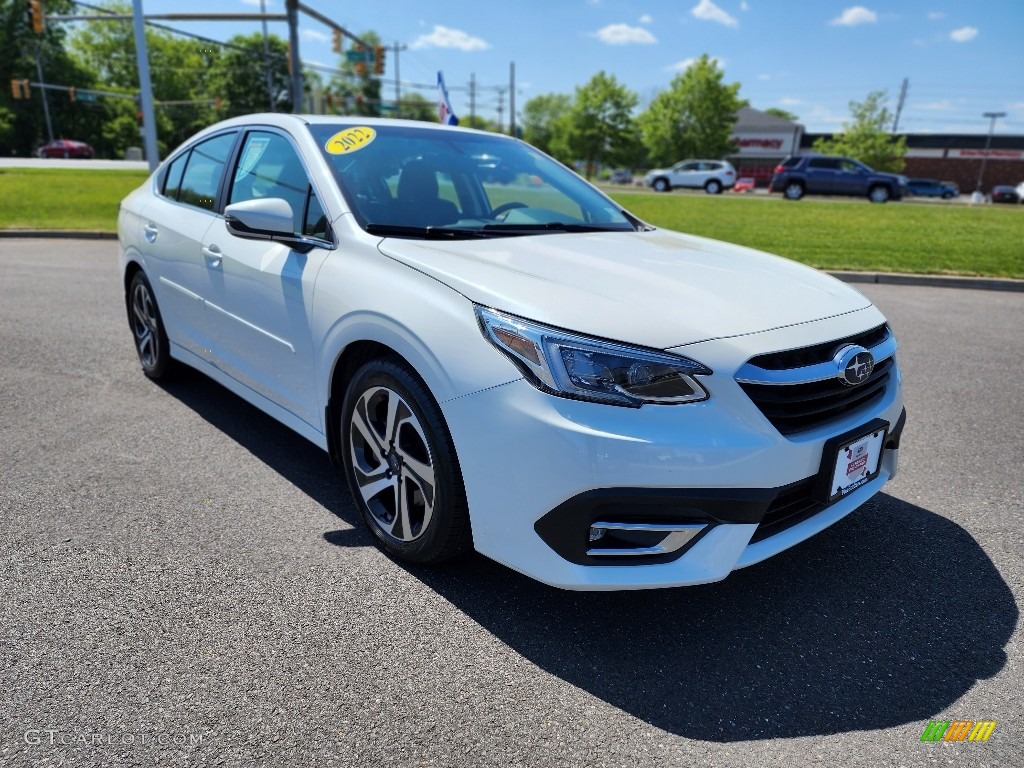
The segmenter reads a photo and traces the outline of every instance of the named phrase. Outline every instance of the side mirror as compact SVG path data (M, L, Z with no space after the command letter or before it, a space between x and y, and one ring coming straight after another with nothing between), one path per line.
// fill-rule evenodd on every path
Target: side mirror
M256 239L273 239L277 237L294 235L294 216L291 206L286 200L279 198L263 198L250 200L229 205L225 210L225 221L229 232L240 237Z
M225 226L230 234L245 239L277 241L290 246L299 253L307 253L315 247L332 247L331 243L315 238L307 237L295 231L294 224L294 215L290 204L282 198L265 198L250 200L229 205L225 209Z

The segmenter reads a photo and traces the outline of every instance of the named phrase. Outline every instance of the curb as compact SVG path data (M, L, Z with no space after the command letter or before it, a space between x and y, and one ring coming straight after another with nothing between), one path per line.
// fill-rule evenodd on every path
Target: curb
M951 288L1024 293L1024 280L997 278L933 275L847 271L827 271L830 275L848 283L862 283ZM62 239L117 240L117 233L108 232L59 230L44 231L25 230L0 230L0 239L28 238L39 239Z
M31 239L74 239L97 240L117 240L117 234L112 232L59 230L46 231L26 230L0 230L0 239L12 239L16 238Z
M1024 280L959 276L929 275L843 271L828 271L829 274L848 283L866 283L913 286L952 288L1012 292L1024 292Z

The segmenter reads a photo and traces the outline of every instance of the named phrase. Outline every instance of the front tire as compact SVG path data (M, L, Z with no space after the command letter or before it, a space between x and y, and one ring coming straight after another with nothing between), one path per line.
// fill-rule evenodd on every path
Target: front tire
M458 555L472 547L468 509L462 477L454 447L439 407L425 386L400 359L391 357L366 362L352 377L345 396L341 414L343 464L353 498L368 528L383 548L401 561L434 565Z
M144 374L151 379L156 380L163 378L167 375L171 364L168 341L160 313L150 284L143 271L137 271L132 280L128 292L127 308L129 323L132 330L136 349Z
M889 188L884 186L879 185L870 189L868 195L871 202L876 203L886 203L890 198L891 194Z

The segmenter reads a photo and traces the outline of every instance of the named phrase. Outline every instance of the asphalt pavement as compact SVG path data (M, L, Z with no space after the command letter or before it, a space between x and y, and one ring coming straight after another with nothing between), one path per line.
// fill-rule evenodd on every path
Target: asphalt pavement
M807 543L710 586L636 593L570 593L544 587L475 554L434 571L398 565L371 544L340 476L318 449L195 372L160 386L142 377L127 328L113 241L4 240L0 247L0 766L524 766L1024 766L1022 647L1018 605L1024 590L1024 354L1024 295L878 283L858 286L886 312L899 337L908 412L899 476L876 500ZM922 731L933 720L993 720L999 724L986 743L922 743Z

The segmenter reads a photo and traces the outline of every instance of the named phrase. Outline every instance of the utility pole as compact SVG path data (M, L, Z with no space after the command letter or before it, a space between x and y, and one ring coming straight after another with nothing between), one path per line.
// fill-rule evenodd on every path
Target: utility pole
M984 174L986 163L990 148L992 136L994 132L995 123L997 119L1006 117L1007 113L1003 112L985 112L982 116L990 119L990 126L986 141L984 155L983 153L976 190L980 194L982 187Z
M471 123L475 122L475 108L476 86L475 73L471 73L471 76L469 88L470 112L470 117Z
M45 84L41 62L42 50L42 44L37 46L36 55L36 64L40 87L45 119L49 141L52 143L55 137L53 132L50 113L48 104L47 91Z
M514 61L510 63L509 105L510 123L509 135L515 138L516 134L515 99L515 63Z
M266 7L265 0L260 0L261 15L264 16L261 20L262 27L263 43L264 68L269 106L269 112L275 112L275 103L272 82L272 76L269 59L269 47L267 21L265 17L266 12Z
M148 50L145 35L142 0L133 0L133 23L137 63L140 85L140 105L143 117L142 131L145 154L150 172L155 171L159 163L153 96L149 68Z
M394 86L395 90L395 102L396 112L401 109L400 69L399 60L399 53L407 49L407 45L401 45L396 41L393 47L394 54L395 74Z
M302 71L299 52L298 15L298 0L286 0L286 11L289 36L290 87L292 100L292 113L302 113L304 94Z
M897 132L900 116L904 105L908 87L908 78L904 78L902 82L900 93L896 110L892 131L893 135Z
M503 132L503 114L504 106L505 88L501 87L497 87L498 99L497 109L498 121L498 133Z

